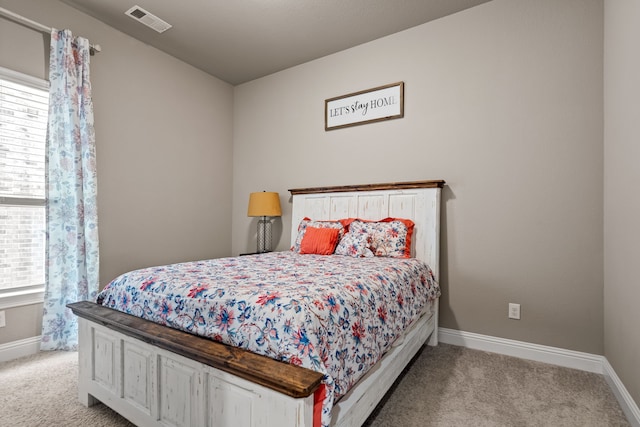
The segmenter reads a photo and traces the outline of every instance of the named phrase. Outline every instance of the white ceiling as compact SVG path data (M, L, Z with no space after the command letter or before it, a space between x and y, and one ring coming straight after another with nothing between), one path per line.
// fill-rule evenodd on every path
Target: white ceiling
M231 84L236 85L430 21L484 3L490 0L61 0L62 2L82 11L133 37L159 49ZM126 11L137 5L174 26L160 34L126 15Z

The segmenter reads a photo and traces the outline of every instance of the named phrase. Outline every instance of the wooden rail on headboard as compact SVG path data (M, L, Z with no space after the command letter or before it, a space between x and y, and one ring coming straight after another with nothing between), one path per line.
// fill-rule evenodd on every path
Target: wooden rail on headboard
M393 190L423 188L441 188L445 185L445 180L427 180L425 181L417 181L393 183L367 184L363 185L332 186L328 187L302 188L288 190L292 195L303 194L328 193L339 192L364 191Z

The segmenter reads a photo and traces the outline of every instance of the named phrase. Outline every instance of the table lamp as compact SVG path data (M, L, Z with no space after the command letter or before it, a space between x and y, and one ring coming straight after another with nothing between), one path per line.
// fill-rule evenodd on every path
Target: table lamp
M250 193L248 212L248 217L261 217L257 226L257 253L271 252L271 247L272 234L271 230L272 226L270 217L278 217L282 215L278 192L264 192L258 192Z

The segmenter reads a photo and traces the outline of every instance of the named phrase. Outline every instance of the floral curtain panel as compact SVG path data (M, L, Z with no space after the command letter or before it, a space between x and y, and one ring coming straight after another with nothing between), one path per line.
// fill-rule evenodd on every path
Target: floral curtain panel
M82 300L95 300L99 285L99 263L97 209L97 186L94 123L89 68L90 48L88 40L80 37L74 38L70 30L53 30L51 37L50 70L50 95L47 149L47 266L41 350L73 350L77 348L78 336L76 317L66 308L66 304Z

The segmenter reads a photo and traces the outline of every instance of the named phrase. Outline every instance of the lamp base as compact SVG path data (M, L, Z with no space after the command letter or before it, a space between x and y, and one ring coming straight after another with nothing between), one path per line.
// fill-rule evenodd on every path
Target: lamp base
M257 252L260 253L270 252L272 245L272 226L271 221L268 217L263 217L258 221L257 228Z

